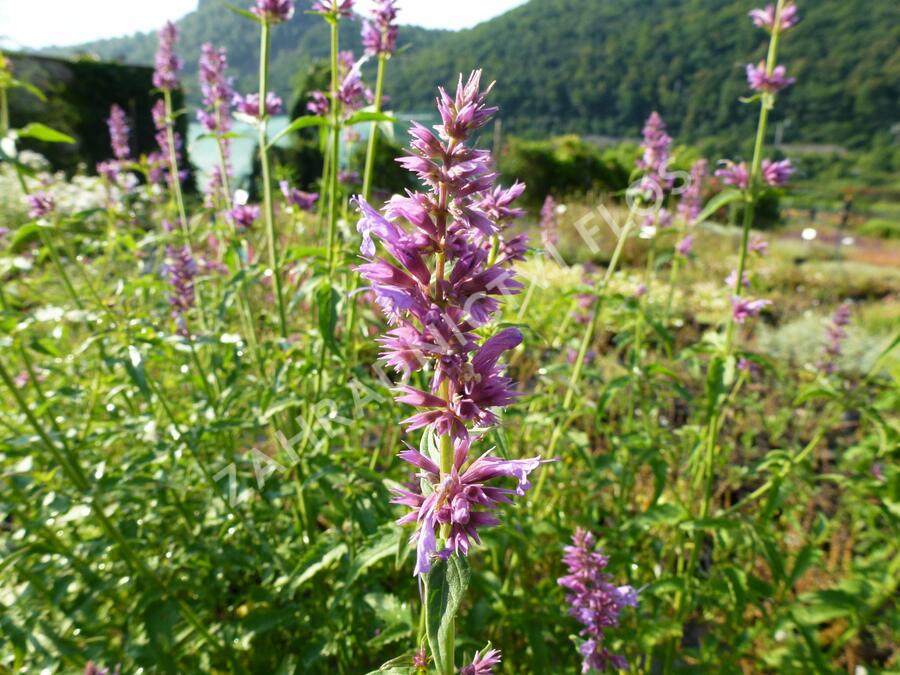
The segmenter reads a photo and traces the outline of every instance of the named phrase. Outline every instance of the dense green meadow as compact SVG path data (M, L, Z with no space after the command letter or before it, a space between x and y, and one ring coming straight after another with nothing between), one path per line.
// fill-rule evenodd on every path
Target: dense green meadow
M355 72L337 61L323 108L297 116L289 132L305 131L325 156L317 197L283 185L297 170L272 157L265 67L254 112L246 96L236 117L259 129L258 183L236 191L228 173L230 100L207 79L208 141L222 153L220 180L197 195L183 189L170 79L178 70L164 39L157 65L159 154L129 154L126 121L112 114L111 165L67 175L18 145L25 139L65 143L73 139L40 124L13 127L3 113L0 182L0 673L438 673L573 673L598 668L631 673L886 673L900 670L900 469L900 251L890 177L875 192L832 165L809 170L827 181L776 180L766 170L767 116L777 92L764 90L748 103L759 112L758 142L744 186L698 169L699 149L675 145L651 119L642 145L606 152L603 187L527 187L522 214L513 207L514 181L544 155L491 135L488 82L448 82L437 133L413 128L405 163L423 211L381 193L374 149L391 118L380 111L386 52L378 52L377 100L360 105ZM283 1L259 0L250 15L263 39L291 17ZM357 166L346 166L341 137L355 127L374 137ZM337 42L343 2L315 3ZM437 343L441 312L464 347ZM771 26L758 37L773 44L767 75L773 77L780 30ZM671 181L658 155L671 152L680 173ZM0 69L0 93L25 85ZM787 34L790 1L772 9ZM664 189L656 204L645 181L655 177ZM214 52L204 52L206 71L217 72ZM504 177L493 175L492 140Z

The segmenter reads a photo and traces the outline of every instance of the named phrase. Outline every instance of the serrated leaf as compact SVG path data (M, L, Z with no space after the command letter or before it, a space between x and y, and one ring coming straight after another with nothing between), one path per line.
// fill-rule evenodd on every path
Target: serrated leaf
M448 636L454 628L454 620L469 583L470 569L466 558L454 553L447 561L439 560L435 562L426 580L426 625L428 642L435 661L434 665L438 675L454 675L455 671L452 651L447 649Z

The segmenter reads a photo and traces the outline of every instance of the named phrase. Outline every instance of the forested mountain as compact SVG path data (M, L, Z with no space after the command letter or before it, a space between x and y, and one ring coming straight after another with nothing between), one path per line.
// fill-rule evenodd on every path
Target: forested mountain
M501 107L504 129L513 133L534 136L571 132L580 134L635 135L651 109L658 109L681 140L713 139L720 145L734 144L752 134L756 111L738 102L747 92L743 65L764 57L766 37L749 22L746 12L763 0L533 0L516 9L467 31L438 32L406 27L402 33L409 49L390 62L386 87L395 108L408 111L425 110L432 104L436 85L455 79L457 73L482 66L487 77L498 81L495 100ZM787 92L774 115L786 142L813 142L863 146L890 138L890 131L900 120L900 4L895 0L800 0L802 22L783 43L782 60L799 83ZM204 0L198 10L182 20L183 54L193 67L201 42L209 40L226 45L243 89L251 89L255 78L257 50L253 26L225 9L217 0ZM298 12L293 20L275 30L273 80L277 89L286 93L293 74L327 51L327 36L319 18ZM144 35L83 46L103 57L152 62L154 36ZM357 44L357 24L345 23L345 44Z

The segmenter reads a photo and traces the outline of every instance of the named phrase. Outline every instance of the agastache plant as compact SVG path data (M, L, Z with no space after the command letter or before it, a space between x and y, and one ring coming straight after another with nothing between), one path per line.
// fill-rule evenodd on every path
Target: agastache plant
M519 292L521 287L505 256L492 264L484 241L499 233L501 226L479 207L477 197L490 190L497 177L493 171L490 153L467 144L473 133L487 124L496 110L485 101L493 85L481 91L479 70L464 81L461 77L454 98L442 89L437 103L442 122L433 131L414 123L410 131L411 151L398 161L427 185L427 191L392 197L381 214L362 197L354 199L362 214L357 228L362 236L361 252L366 261L356 269L368 282L391 326L381 342L383 359L404 376L427 368L432 382L426 391L403 383L395 400L419 409L402 422L408 431L426 429L420 449L409 446L399 456L418 470L418 483L395 490L394 502L411 509L399 522L415 524L416 574L424 578L427 587L437 561L446 561L455 555L456 566L480 540L478 530L499 524L495 510L529 488L528 477L544 459L506 460L473 449L485 430L500 423L495 409L510 405L519 396L500 364L501 356L521 344L522 334L510 327L483 341L475 331L485 328L498 314L501 296ZM447 645L429 631L429 641L439 674L454 673L452 631ZM516 479L514 490L490 484L501 478ZM376 239L380 241L385 255L377 255Z
M217 144L218 164L212 171L207 189L208 204L214 205L221 196L226 207L230 206L230 180L231 174L229 133L232 127L231 114L232 99L235 95L231 78L226 75L228 66L226 50L222 48L216 50L211 43L204 43L201 48L201 54L198 66L204 108L197 112L197 118L209 134L213 135Z
M568 574L558 579L558 584L567 590L566 600L570 606L569 613L584 626L579 634L586 639L578 646L583 660L581 673L588 673L593 670L603 672L610 666L620 670L628 667L624 657L612 654L604 644L606 628L619 626L621 611L626 607L637 607L638 599L636 590L630 586L616 586L611 583L611 577L604 571L609 562L609 558L596 550L596 538L592 533L580 528L573 535L572 544L565 547L564 563L567 567Z

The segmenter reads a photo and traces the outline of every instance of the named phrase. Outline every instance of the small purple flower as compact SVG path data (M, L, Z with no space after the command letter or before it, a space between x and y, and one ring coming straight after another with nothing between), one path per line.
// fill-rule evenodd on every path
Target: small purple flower
M428 656L425 647L422 647L415 652L412 661L412 667L421 669L427 668L428 662Z
M165 270L172 288L172 292L169 298L169 303L172 308L172 316L176 323L179 335L186 336L190 335L186 321L186 314L195 303L194 279L197 273L197 266L188 246L178 248L170 246L167 249L167 262L165 266Z
M746 65L746 70L748 83L753 90L771 94L776 93L790 86L796 82L796 78L788 78L786 75L786 70L784 66L776 66L771 74L768 73L766 63L762 61L755 66L751 64Z
M708 174L708 163L706 159L700 159L693 164L690 173L690 177L686 187L681 196L677 209L678 213L687 225L691 225L700 213L702 208L702 194L703 182Z
M873 478L880 482L885 482L884 467L883 463L879 462L875 462L871 467L870 472Z
M312 211L315 207L315 205L319 198L318 193L308 193L291 187L288 181L284 180L279 183L280 190L288 204L304 211Z
M582 672L587 673L592 669L603 672L609 666L620 669L628 667L624 657L611 654L603 644L606 628L619 626L621 611L626 607L636 607L638 603L637 591L630 586L616 586L611 583L611 577L604 571L609 561L606 556L595 550L596 540L593 534L578 527L573 536L572 545L566 546L563 561L567 566L569 574L558 579L558 584L567 590L566 600L570 606L570 614L584 626L580 633L586 640L579 649L583 659Z
M237 205L232 208L230 215L235 225L240 228L250 228L260 215L260 207L255 205Z
M371 56L391 55L395 52L399 30L396 24L397 11L396 0L376 0L372 21L364 21L362 31L362 41L365 52Z
M769 4L763 9L755 9L750 11L749 15L755 25L767 31L772 32L775 26L776 16L776 8L774 4ZM782 9L779 24L779 32L783 32L795 26L799 21L799 16L797 6L792 2L788 2Z
M758 375L762 373L762 370L757 363L749 359L743 357L738 360L736 368L740 371L751 375Z
M178 88L178 73L184 64L174 51L178 38L178 28L171 22L167 22L159 32L159 44L155 59L155 70L153 76L153 86L161 90L173 90Z
M307 104L307 110L314 115L323 116L321 117L327 116L330 110L330 103L326 94L321 91L317 90L310 93L310 100Z
M112 104L107 122L110 135L111 145L114 157L118 160L124 161L130 159L129 135L130 131L124 110L116 104Z
M263 22L269 24L276 24L291 19L294 13L294 7L293 0L256 0L255 5L249 10Z
M675 248L677 254L686 257L691 253L694 243L694 237L692 234L688 234L678 242Z
M43 191L39 191L25 196L29 207L29 214L30 218L35 219L45 218L51 214L55 209L56 205L55 200L51 194Z
M826 327L826 342L823 357L817 366L827 374L833 374L837 369L837 362L843 353L843 343L847 336L845 328L850 324L852 313L852 306L847 301L838 307L833 314L830 322Z
M742 190L747 190L749 186L749 171L746 162L735 163L729 160L721 160L722 168L715 171L715 176L721 178L723 183L727 185L732 185Z
M477 651L474 656L472 663L464 667L459 670L459 675L493 675L493 667L499 664L501 660L501 655L499 650L486 648L483 652Z
M363 83L361 75L361 69L368 57L365 56L355 62L352 52L347 51L340 54L339 65L341 80L338 91L338 99L342 105L341 110L345 117L371 103L374 99L374 94Z
M768 251L768 243L765 239L755 236L750 239L748 246L748 251L764 257Z
M233 102L238 112L254 118L260 119L260 98L258 93L243 96L235 95ZM273 92L266 93L265 112L266 116L276 115L282 111L283 105L282 99Z
M361 183L361 178L359 172L353 170L345 169L338 172L338 180L341 184L350 185L357 185Z
M97 666L93 661L89 661L86 665L84 671L84 675L118 675L121 671L121 665L117 665L113 671L110 671L109 668Z
M549 249L556 246L558 242L558 230L557 203L551 194L547 196L540 212L540 224L541 240L545 249Z
M793 174L795 170L789 159L774 162L768 159L763 159L761 166L762 175L765 182L770 185L776 187L785 185Z
M737 284L737 269L732 269L725 282L729 289L735 289ZM749 273L745 270L742 275L742 284L744 288L749 288L751 283Z
M319 12L337 17L351 17L355 0L314 0L312 7L312 11Z
M633 296L638 299L646 295L648 291L648 287L644 283L640 283L635 290Z
M765 299L751 299L733 296L732 301L733 318L736 323L743 324L748 318L758 316L763 309L773 303Z

